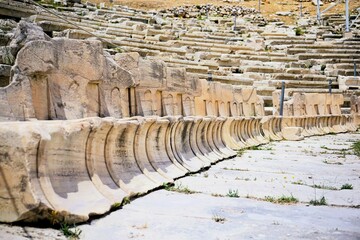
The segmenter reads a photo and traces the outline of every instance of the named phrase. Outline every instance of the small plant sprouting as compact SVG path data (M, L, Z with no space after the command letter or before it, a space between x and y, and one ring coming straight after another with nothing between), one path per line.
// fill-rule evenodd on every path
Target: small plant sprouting
M190 194L198 193L195 191L190 190L187 186L183 186L182 184L176 185L178 186L168 183L164 183L163 186L165 190L170 191L181 193Z
M276 198L270 196L266 196L265 199L265 201L272 202L272 203L285 204L292 204L300 202L298 200L298 199L291 195L292 196L284 196L283 194L283 196Z
M333 190L339 190L335 187L322 185L313 184L315 185L311 185L311 187L320 189Z
M274 203L276 202L276 199L273 197L269 196L265 196L265 201L266 201Z
M216 221L215 222L223 224L226 220L227 219L218 215L219 214L214 214L212 218L212 220Z
M116 202L112 204L111 208L114 209L119 209L121 207L121 203L120 202Z
M229 189L229 190L226 196L228 197L239 198L238 191L239 190L235 190Z
M316 200L310 200L310 202L308 202L312 205L317 206L323 205L327 205L327 203L325 197L323 196L320 200L314 199Z
M236 168L232 168L224 167L223 170L227 170L238 171L249 171L249 169Z
M291 184L298 185L303 185L305 184L301 181L303 180L297 180L299 181L291 182Z
M224 195L216 193L212 193L211 196L216 197L226 197Z
M170 191L171 191L171 189L175 186L173 184L169 183L163 183L163 186L165 190Z
M69 225L66 223L62 223L64 224L60 224L60 230L63 234L66 237L72 239L80 239L80 236L82 232L82 230L78 229L74 224L74 230L71 230Z
M350 184L346 183L347 184L344 184L341 186L341 190L346 190L344 189L352 190L353 188L354 187Z
M252 146L247 149L249 150L262 150L260 146Z
M303 30L299 27L297 27L294 29L295 33L296 36L300 36L304 34Z
M358 142L354 142L352 145L352 147L354 154L360 157L360 141L356 141Z
M240 157L244 154L245 149L239 149L241 150L237 150L237 156Z
M126 206L124 205L130 204L131 200L129 197L124 197L122 202L121 205L122 206Z

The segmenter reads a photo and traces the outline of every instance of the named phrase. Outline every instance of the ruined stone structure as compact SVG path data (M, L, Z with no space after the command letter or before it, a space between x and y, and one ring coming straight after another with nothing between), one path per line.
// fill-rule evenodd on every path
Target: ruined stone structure
M216 162L236 155L236 150L265 143L271 140L299 140L306 136L355 131L358 127L359 101L357 97L352 97L352 114L343 114L341 109L344 99L343 94L296 92L287 97L284 107L284 116L279 116L279 91L272 91L273 115L266 114L263 97L259 96L257 88L246 83L242 85L225 83L228 79L215 75L213 81L208 81L201 70L201 64L211 69L213 62L200 61L196 68L180 67L184 64L192 65L190 61L168 58L164 53L155 58L143 58L144 50L134 51L135 47L129 47L128 52L112 54L104 50L101 42L93 39L81 40L55 37L51 39L34 26L21 22L10 47L17 57L11 69L9 85L0 88L0 221L5 222L47 220L53 221L80 222L86 221L90 216L103 214L122 202L124 198L148 192L189 173L198 171ZM189 44L196 49L206 48L215 51L193 57L206 58L220 53L222 47L227 46L229 51L256 51L243 46L207 43L203 46L184 40L181 44ZM266 81L266 74L258 74L260 68L264 72L276 72L275 68L246 66L242 70L259 82ZM238 59L221 55L217 63L228 68L233 67ZM176 55L186 54L179 48L167 48L166 52L172 52ZM124 40L117 40L119 45L131 43ZM152 46L162 52L161 40L158 46ZM277 55L265 56L267 60ZM300 54L298 58L304 58L306 54ZM294 73L298 70L289 68ZM42 27L46 28L44 21Z

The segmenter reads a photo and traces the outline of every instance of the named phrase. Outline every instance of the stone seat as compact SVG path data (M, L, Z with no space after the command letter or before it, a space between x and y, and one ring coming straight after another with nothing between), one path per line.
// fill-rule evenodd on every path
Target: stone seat
M270 101L272 97L272 93L276 90L276 87L270 86L260 86L256 88L257 90L258 95L262 97L265 101ZM269 97L271 98L268 98Z
M188 65L193 66L206 67L211 70L216 70L219 68L218 64L215 63L217 62L211 61L204 61L198 62L194 61L184 60L172 58L163 58L165 57L161 58L160 59L167 63L177 64L179 65L186 66Z
M121 49L125 52L138 52L141 57L156 56L160 56L162 52L158 50L152 50L144 48L140 48L127 46L121 46Z
M294 36L288 36L287 34L279 36L265 36L262 34L263 35L265 40L275 40L284 41L282 40L289 41L315 41L316 39L317 38L311 37Z
M360 46L356 44L352 46L342 44L344 43L342 42L332 42L332 44L329 44L328 42L325 44L321 43L313 44L299 44L291 46L289 49L293 48L306 49L334 49L334 43L335 45L337 50L338 48L345 49L359 49L360 47Z
M130 47L143 48L151 50L158 50L162 52L166 52L175 53L180 55L184 55L186 54L186 50L175 48L165 47L148 44L147 44L136 42L131 41L131 39L115 39L117 40L113 40L113 43L118 45L121 46L126 46Z
M338 75L345 76L354 76L354 70L352 69L336 69L338 70L333 70L327 73L328 76L340 76ZM357 70L356 73L357 77L358 76L360 75L360 70Z
M212 75L212 80L215 82L225 83L228 84L237 85L252 86L254 81L253 80L253 79L241 77L238 77L234 75L232 76L220 76ZM206 74L195 74L201 79L208 79L210 75Z
M323 75L313 74L299 74L283 73L273 74L273 79L280 80L295 80L314 81L326 81L327 79L327 77Z
M296 58L294 57L289 57L291 56L285 57L271 57L267 56L253 55L255 56L251 56L247 58L244 58L250 60L255 60L269 62L292 62L296 61Z
M265 73L278 73L283 71L283 69L279 69L270 67L260 66L248 66L250 67L245 67L243 70L244 73L247 72Z
M325 89L318 89L300 88L293 88L291 87L286 89L286 92L287 90L289 96L291 96L295 93L300 93L304 92L307 93L328 93L329 91L330 90L323 88ZM343 93L343 91L339 89L332 89L332 93Z
M310 69L299 68L291 67L289 68L284 69L286 73L297 74L310 74L314 73L314 71Z
M185 66L180 64L172 63L167 63L167 66L172 67L184 67L186 71L186 72L191 73L207 74L209 72L209 68L204 66L191 66L185 65Z
M354 46L355 44L355 47L357 43L358 45L358 42L356 41L344 41L343 44L348 45Z
M0 15L13 17L18 18L24 18L29 17L32 15L36 14L36 10L34 6L30 6L30 5L19 2L11 1L1 1L0 4Z
M125 36L123 35L130 36L138 36L138 38L144 38L146 34L145 32L137 31L133 30L129 30L116 28L107 28L105 32L106 32L106 34L117 36Z
M200 42L204 42L210 44L222 44L225 42L221 40L216 40L200 38L194 38L181 35L179 36L181 40L189 42L195 42L199 43Z
M339 39L343 37L343 35L341 34L323 34L322 37L325 41L326 40Z
M316 41L314 40L289 40L284 39L280 40L272 40L268 42L268 45L272 46L283 45L288 46L298 44L312 44Z
M359 54L360 52L360 47L356 46L354 47L356 48L342 48L342 46L340 46L335 49L334 50L334 46L328 47L330 48L319 48L315 49L301 48L290 48L287 50L288 54L292 54L309 53L338 53L343 54L341 53L352 54Z
M182 40L173 41L172 44L183 46L202 47L204 47L210 49L225 49L233 51L243 50L248 51L254 50L251 48L246 46L236 45L232 45L216 43L207 43L204 39L204 42L191 41L187 41L180 39Z
M345 91L345 90L354 89L360 89L360 78L358 75L357 77L351 76L339 76L338 79L339 85L339 89Z
M270 86L275 87L279 89L281 89L282 82L284 82L286 88L321 88L325 89L329 87L329 83L325 81L314 81L294 80L277 80L273 79L275 80L268 80L256 81L254 85L255 86ZM338 88L338 83L336 82L332 82L332 88Z
M339 54L325 53L321 54L311 53L306 53L302 54L298 54L299 60L317 59L351 59L355 58L360 59L360 55Z

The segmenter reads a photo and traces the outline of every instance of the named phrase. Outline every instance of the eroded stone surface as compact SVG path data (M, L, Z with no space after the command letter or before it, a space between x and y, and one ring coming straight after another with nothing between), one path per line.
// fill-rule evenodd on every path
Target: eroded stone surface
M218 19L212 23L209 19L204 25L188 22L179 22L169 28L168 22L161 22L164 27L150 27L152 18L147 15L127 13L130 19L117 19L114 25L107 25L108 13L116 13L115 9L97 9L96 14L105 17L94 25L93 17L85 19L71 16L90 32L104 28L103 34L114 43L121 45L121 49L104 51L102 42L91 39L81 40L46 36L38 25L22 21L12 36L10 45L1 47L1 57L11 69L9 85L0 88L0 166L3 172L0 179L1 193L0 208L5 210L0 219L5 222L42 220L68 222L85 222L90 216L104 214L115 206L119 206L124 198L145 193L188 173L198 171L219 161L234 156L238 150L263 144L273 140L299 140L309 136L356 131L359 123L359 100L355 95L352 99L352 115L342 114L341 109L344 99L343 94L328 94L316 92L287 93L288 100L285 105L285 116L265 116L265 98L259 96L259 92L274 91L283 80L287 87L302 85L311 86L327 86L327 79L333 80L344 66L335 64L332 59L336 57L348 65L352 54L356 56L356 45L350 40L350 48L345 40L340 44L345 53L330 51L332 45L315 44L312 52L303 51L317 41L316 36L310 35L295 37L292 29L268 25L259 31L240 20L241 27L255 36L244 44L227 44L240 42L236 31L226 29L232 24L224 19ZM70 28L70 24L56 21L50 16L38 14L36 20L49 33ZM72 32L63 36L86 39L89 35ZM279 92L274 92L275 115L279 112ZM11 3L6 6L21 12L24 3ZM323 38L333 38L338 36L324 33ZM218 28L216 21L221 22L226 28ZM125 53L110 54L123 49ZM284 51L288 49L289 57Z

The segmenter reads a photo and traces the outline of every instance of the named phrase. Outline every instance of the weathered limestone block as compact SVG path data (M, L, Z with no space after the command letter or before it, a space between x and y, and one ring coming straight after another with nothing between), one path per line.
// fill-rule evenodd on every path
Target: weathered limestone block
M351 113L353 120L353 122L357 128L358 127L360 126L360 97L356 96L357 95L353 95L350 97Z
M360 87L360 77L348 76L338 76L339 89L343 91L345 91L349 89L350 88L354 88L359 89Z
M177 119L180 122L177 124L175 132L181 136L180 138L175 138L172 144L173 146L175 156L176 155L179 162L191 171L198 171L203 168L210 166L211 163L209 159L203 157L203 154L195 149L195 143L191 144L194 140L190 138L197 138L196 134L194 126L200 121L193 117L183 117L185 118Z
M39 26L33 23L22 20L18 23L17 27L14 32L14 34L10 43L11 52L13 56L16 56L17 52L23 47L24 47L26 43L37 40L49 40L50 38L44 33L42 28Z
M307 136L331 133L336 133L345 132L349 129L345 126L343 117L341 115L341 106L344 102L344 98L342 94L307 93L294 93L292 99L284 102L284 116L293 116L294 118L291 122L293 127L302 127L303 129L302 135ZM273 93L273 99L276 100L279 96L279 91ZM275 113L278 113L280 105L276 105ZM276 104L280 104L277 101Z
M196 171L211 164L211 158L202 152L195 153L194 146L201 143L206 146L208 133L206 128L201 137L197 134L195 126L202 119L187 118L183 120L153 117L144 118L139 117L127 119L101 118L60 121L49 121L15 122L10 129L8 122L0 123L0 154L1 158L0 167L0 181L1 191L0 208L3 213L0 217L0 221L10 222L17 221L32 221L40 219L46 219L50 221L84 222L92 215L103 214L109 210L113 204L121 202L124 197L146 192L160 186L165 182L172 182L174 178L182 176L190 170ZM174 137L180 132L182 138ZM215 154L210 148L208 154ZM191 141L200 141L194 145Z
M302 116L306 114L305 109L305 99L304 94L300 93L294 93L291 99L287 101L284 101L283 110L283 116ZM273 103L274 109L273 114L277 117L280 113L280 97L281 91L274 91L272 94Z
M20 124L7 122L5 123L0 123L0 140L1 144L0 149L0 194L1 222L12 222L27 219L37 218L38 211L34 211L38 208L40 213L42 208L51 207L42 191L38 181L32 181L32 177L36 178L36 172L37 150L41 135L31 123L19 125Z
M77 120L69 122L50 122L46 123L48 134L48 138L42 138L39 145L38 154L38 171L40 184L48 200L56 211L65 211L76 215L81 218L73 221L87 220L90 214L102 214L110 209L112 203L96 189L89 176L86 164L86 145L91 128L91 120Z
M43 120L52 119L77 119L87 117L102 116L125 117L129 115L128 93L126 89L134 85L132 76L108 56L103 53L101 42L97 41L83 41L55 38L50 41L37 40L27 43L19 52L13 70L13 77L9 86L0 89L8 98L0 100L0 109L5 109L1 114L1 118L19 120L34 118ZM19 99L13 99L12 95L17 95Z
M276 141L282 140L283 138L281 131L282 118L281 117L267 116L263 116L261 120L261 129L264 134L266 137L268 139Z
M2 193L1 208L2 212L10 211L1 216L1 221L11 222L20 220L27 221L32 221L40 219L47 219L51 221L57 221L78 222L85 221L89 218L89 214L102 214L110 209L111 204L105 197L96 190L89 177L86 165L85 146L90 129L90 122L86 120L78 120L74 122L21 122L13 123L13 127L9 129L9 123L1 123L1 137L2 155L5 155L9 162L1 162L2 175L0 180ZM16 174L13 173L16 168Z
M108 134L105 152L105 157L106 165L112 178L118 186L128 194L133 195L139 193L144 193L158 186L158 185L142 172L137 163L134 150L135 138L136 132L140 124L136 119L122 119L114 121L113 127L112 127Z
M88 137L86 148L86 164L90 178L93 183L98 191L113 203L118 203L122 202L123 198L127 196L127 192L118 185L113 179L108 169L108 165L109 159L108 160L109 152L106 151L109 149L109 145L115 145L118 143L111 138L110 139L110 134L115 124L115 119L111 118L93 118L91 122L91 131Z
M353 94L350 98L351 109L351 113L354 114L359 114L360 112L360 98L358 96L354 95Z
M170 121L166 118L157 118L155 122L151 125L146 136L146 153L149 160L153 168L163 176L168 179L174 179L184 175L189 171L179 164L175 159L170 157L173 154L168 154L167 148L167 144L171 141L175 140L170 137L170 130L169 132ZM167 180L169 182L173 180Z
M302 134L303 128L299 127L284 127L282 130L282 135L286 140L297 141L304 139L304 136Z
M134 109L135 115L146 116L151 116L155 115L160 116L170 116L179 115L190 116L194 115L194 96L199 95L199 89L198 78L191 75L187 74L183 68L176 68L166 67L163 61L147 60L140 58L138 53L125 53L123 54L116 54L115 59L117 63L121 65L133 75L136 86L134 93L134 98L132 99L135 103ZM128 61L132 61L132 63L128 63Z

